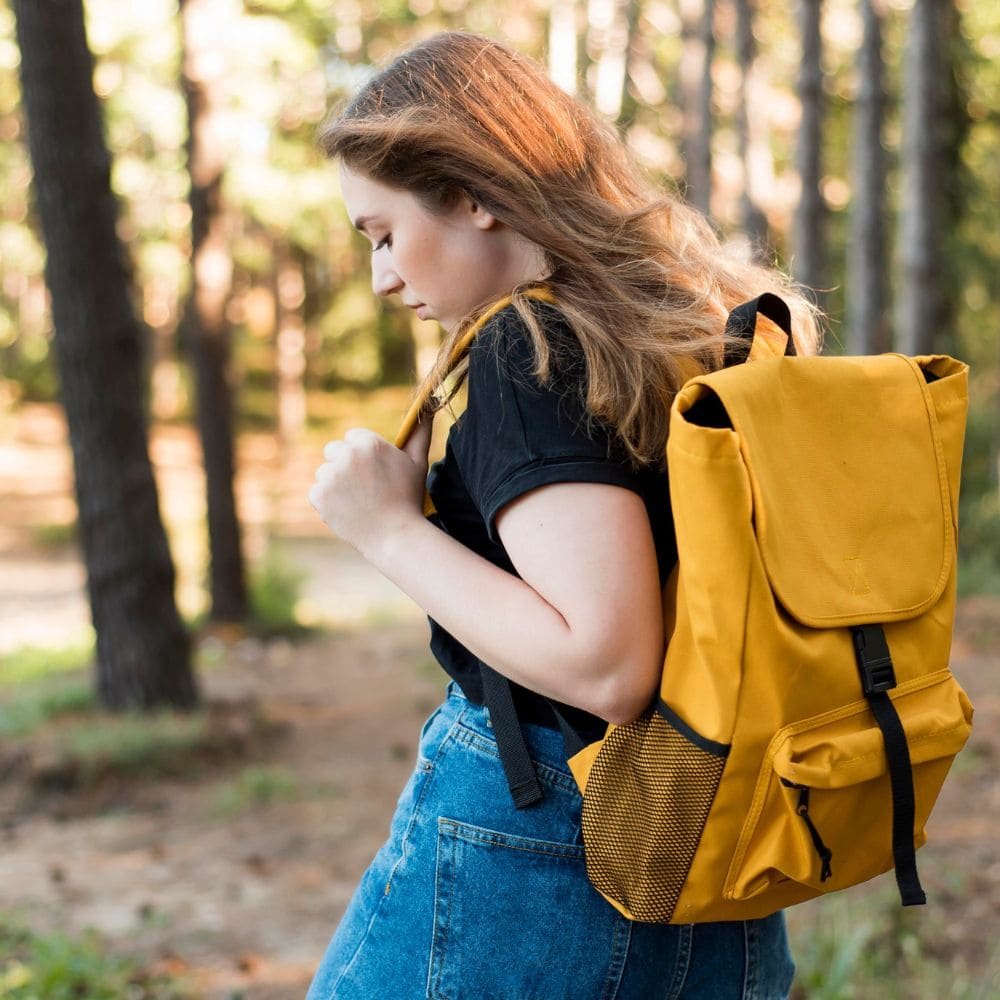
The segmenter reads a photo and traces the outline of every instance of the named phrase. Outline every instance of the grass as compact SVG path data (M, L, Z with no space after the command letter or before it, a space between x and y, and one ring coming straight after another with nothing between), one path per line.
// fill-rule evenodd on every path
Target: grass
M228 818L274 802L292 800L301 796L301 790L295 775L285 768L251 765L243 770L237 778L219 790L215 802L215 810L218 815Z
M178 979L151 973L129 959L110 955L99 937L94 932L75 938L57 934L36 934L0 913L0 1000L193 1000L194 994Z
M92 662L95 654L95 642L92 631L88 640L60 647L25 646L0 655L0 691L53 675L83 670Z
M965 965L963 957L956 958L945 932L945 918L940 910L900 907L892 877L885 877L871 889L837 894L791 908L787 913L790 941L797 968L792 1000L989 1000L1000 995L1000 956L995 957L983 972L973 973Z
M91 681L74 677L66 679L58 688L51 685L40 686L36 684L29 686L27 690L17 692L0 703L0 737L23 737L36 730L46 722L60 716L89 711L95 707L95 697Z

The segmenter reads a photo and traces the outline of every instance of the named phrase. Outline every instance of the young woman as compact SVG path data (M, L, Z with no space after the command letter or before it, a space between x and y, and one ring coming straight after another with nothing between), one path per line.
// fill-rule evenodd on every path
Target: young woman
M814 349L817 333L809 308L777 273L731 260L703 217L648 185L612 129L551 83L534 63L487 38L448 32L414 47L373 78L322 133L325 151L340 162L343 195L351 220L371 240L373 290L438 321L447 333L430 385L442 383L459 338L492 306L451 384L466 382L468 406L449 432L445 457L427 473L431 407L401 450L367 429L328 444L309 498L327 525L413 598L431 617L431 649L452 679L446 700L423 727L415 771L401 795L388 839L366 872L317 972L308 998L514 1000L783 997L793 976L781 915L758 921L680 926L629 923L601 898L587 881L580 835L581 800L567 768L553 703L575 730L592 733L640 715L655 694L664 645L660 587L675 562L664 455L670 401L689 375L720 364L726 315L734 305L770 289L792 304L799 350ZM423 514L425 484L437 513Z

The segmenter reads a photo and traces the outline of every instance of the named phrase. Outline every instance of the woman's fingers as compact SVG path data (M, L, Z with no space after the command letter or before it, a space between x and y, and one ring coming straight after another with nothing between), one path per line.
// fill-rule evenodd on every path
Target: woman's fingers
M423 468L427 465L433 427L434 413L424 413L419 419L405 445L402 449L414 463Z

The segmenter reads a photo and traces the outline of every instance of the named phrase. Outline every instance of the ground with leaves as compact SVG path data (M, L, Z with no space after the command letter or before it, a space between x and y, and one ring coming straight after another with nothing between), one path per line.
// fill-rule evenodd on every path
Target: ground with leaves
M312 532L286 469L281 494L267 477L274 464L264 455L242 485L244 498L270 498L269 528L281 527L285 554L306 570L307 608L337 626L298 641L231 634L202 634L198 655L207 708L187 721L156 717L139 724L96 717L85 696L85 679L68 671L45 679L43 696L27 684L0 692L0 796L0 916L40 931L99 932L90 947L134 957L145 975L177 974L195 996L219 1000L289 1000L299 998L360 872L383 837L395 797L409 770L420 725L441 694L444 681L427 654L425 623L341 547ZM953 667L977 706L973 742L958 761L930 826L930 842L919 858L931 905L919 911L897 909L890 879L789 913L799 967L798 997L971 997L1000 996L1000 958L995 940L1000 901L1000 602L980 597L962 603ZM0 632L52 644L84 613L79 559L53 522L69 503L65 440L19 426L0 440ZM189 438L173 430L153 442L167 511L184 509L183 492L197 482ZM59 709L41 723L24 708L23 694L55 700Z

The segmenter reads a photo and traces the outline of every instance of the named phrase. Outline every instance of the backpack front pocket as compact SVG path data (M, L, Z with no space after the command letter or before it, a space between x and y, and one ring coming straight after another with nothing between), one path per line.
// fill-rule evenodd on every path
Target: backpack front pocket
M856 884L892 868L892 795L882 735L865 700L780 730L769 745L757 783L753 802L739 839L725 887L726 899L747 900L789 880L825 892ZM915 805L914 843L919 848L925 841L924 826L955 755L963 748L971 729L972 705L954 678L945 671L893 691L893 700L906 734L913 774Z

